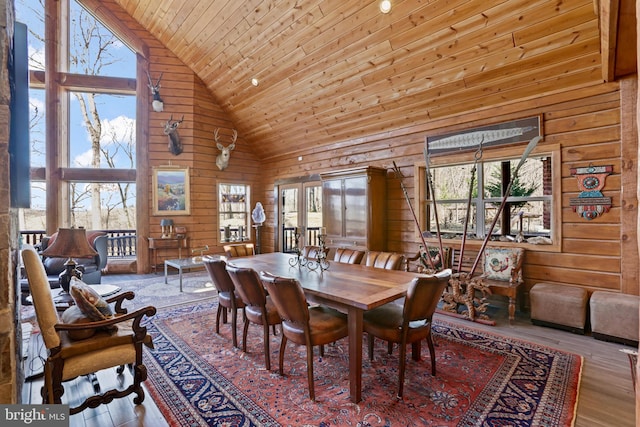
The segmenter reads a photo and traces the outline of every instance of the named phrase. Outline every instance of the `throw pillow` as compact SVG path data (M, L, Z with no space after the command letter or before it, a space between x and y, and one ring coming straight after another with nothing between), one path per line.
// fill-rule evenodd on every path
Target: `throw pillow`
M517 254L514 250L507 248L485 248L484 276L489 279L495 280L508 281L511 279L511 272L517 261Z
M61 316L62 323L71 324L92 323L92 320L82 313L82 312L77 305L74 305L65 310ZM81 340L89 338L95 334L96 330L94 329L88 329L84 330L73 330L67 331L69 337L73 340Z
M110 318L113 316L113 311L106 301L91 287L75 277L72 277L69 292L81 312L93 321L98 321Z

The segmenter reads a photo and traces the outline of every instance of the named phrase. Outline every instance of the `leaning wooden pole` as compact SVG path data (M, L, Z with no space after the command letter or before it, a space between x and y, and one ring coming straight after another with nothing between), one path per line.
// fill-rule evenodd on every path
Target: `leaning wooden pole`
M525 150L508 184L500 206L485 237L471 269L469 273L469 277L472 277L476 269L492 233L496 223L505 206L511 190L511 188L518 174L521 167L524 163L533 149L535 148L537 144L543 137L537 136L530 141Z
M435 266L429 254L428 247L424 238L419 221L418 220L411 202L403 180L404 177L401 172L394 160L393 162L393 170L396 175L400 180L401 187L408 205L412 214L415 223L418 229L423 246L427 254L427 258L430 265L433 270L436 271Z
M434 218L436 225L436 229L439 247L439 254L442 266L444 267L444 252L443 247L439 220L435 192L433 183L431 175L430 162L429 154L425 145L424 152L424 156L426 164L426 179L430 194L430 198L432 202L434 213ZM425 248L427 257L431 257L426 247Z

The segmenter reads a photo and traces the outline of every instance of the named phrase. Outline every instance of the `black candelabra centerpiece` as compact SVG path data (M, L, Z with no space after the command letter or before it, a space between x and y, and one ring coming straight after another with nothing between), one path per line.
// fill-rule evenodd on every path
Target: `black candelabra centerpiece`
M320 244L315 250L315 255L310 251L307 253L303 253L300 248L299 242L301 235L296 226L294 233L294 237L295 245L293 250L297 257L288 259L291 267L297 266L299 267L306 266L309 270L314 271L319 269L321 273L329 268L329 262L327 258L327 252L325 244L325 234L319 234L318 237Z

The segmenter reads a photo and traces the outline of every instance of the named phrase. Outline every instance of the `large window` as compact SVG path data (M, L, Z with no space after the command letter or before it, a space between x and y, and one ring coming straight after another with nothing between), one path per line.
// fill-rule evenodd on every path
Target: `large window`
M37 191L33 192L32 208L21 214L25 221L21 223L21 230L27 230L44 223L47 216L44 207L52 205L41 200L45 194L55 200L57 224L47 224L47 228L62 226L82 226L95 229L135 229L136 110L135 81L137 63L135 54L110 31L81 5L82 0L16 0L16 19L27 24L29 31L28 42L29 50L31 123L30 129L32 174ZM61 96L51 117L59 117L66 125L56 123L56 130L46 130L44 72L54 68L59 77L50 80L60 84ZM67 11L68 16L51 17L51 21L60 24L55 30L62 42L55 44L67 49L60 54L60 60L52 68L44 54L48 43L57 43L45 38L45 14L47 7L51 10ZM47 188L43 188L48 167L61 169L50 173L57 178L46 182ZM67 1L68 7L48 7ZM56 164L47 164L52 159L57 159Z
M219 226L221 234L221 241L224 242L249 240L250 234L249 223L250 213L250 186L245 184L233 183L220 183L218 187L218 197L219 205L218 209L219 215Z
M554 199L553 182L554 168L559 167L558 155L551 152L534 153L522 164L516 175L516 167L520 161L520 154L516 148L485 153L477 162L470 156L460 156L456 159L449 156L434 157L430 166L433 192L431 192L424 165L419 166L417 174L421 222L424 230L436 235L439 226L442 237L446 239L461 239L466 226L468 238L482 239L488 234L493 224L492 239L505 241L524 242L546 245L558 245L558 231L556 224L559 217L559 201ZM510 183L511 187L500 217L495 219Z

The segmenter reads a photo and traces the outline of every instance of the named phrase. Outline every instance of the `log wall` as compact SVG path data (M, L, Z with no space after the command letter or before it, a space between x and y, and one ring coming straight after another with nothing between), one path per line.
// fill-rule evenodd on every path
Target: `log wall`
M395 160L405 176L404 183L413 201L413 165L424 161L422 152L426 136L539 114L543 117L544 140L539 146L558 144L561 152L561 179L554 183L554 191L561 191L561 249L559 253L547 251L544 247L528 249L525 257L524 276L527 288L540 281L554 282L586 287L590 291L601 289L638 295L638 254L636 245L637 187L637 169L633 154L637 149L635 126L627 125L629 111L636 111L629 93L635 91L635 77L618 83L601 85L520 102L496 109L488 109L441 121L418 123L410 128L396 129L368 138L362 138L335 144L330 150L314 151L310 142L309 152L302 155L303 159L280 157L267 163L269 180L265 182L264 204L268 213L274 210L274 185L278 180L336 169L369 165L390 168ZM572 211L568 201L579 194L576 177L571 175L570 169L590 165L613 165L613 173L607 177L603 195L613 198L611 211L591 221L583 219ZM399 181L389 173L387 179L387 232L388 250L414 255L418 247L413 218L403 195ZM273 222L267 231L265 247L274 247Z

